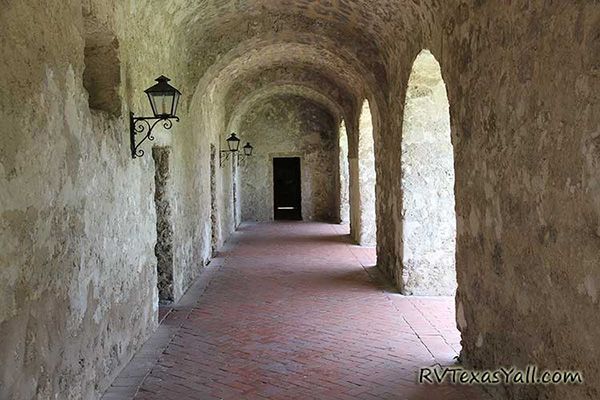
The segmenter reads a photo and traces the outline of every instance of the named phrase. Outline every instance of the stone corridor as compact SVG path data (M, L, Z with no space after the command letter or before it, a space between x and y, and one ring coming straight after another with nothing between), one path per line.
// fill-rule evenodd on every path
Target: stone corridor
M473 400L485 398L475 388L420 386L415 383L418 368L438 363L445 365L453 363L459 349L459 335L454 322L454 300L449 297L404 297L387 291L384 282L374 268L375 250L351 245L346 226L318 223L275 223L271 224L245 224L233 237L220 266L213 268L211 279L202 295L193 299L194 305L187 312L174 310L167 315L162 324L174 327L174 336L157 363L147 351L133 361L134 367L125 370L105 395L104 400L131 399L136 390L139 377L149 372L134 398L141 400L162 399L348 399Z
M403 399L593 400L600 398L600 1L356 0L0 0L0 336L0 400L245 399ZM415 383L417 368L454 362L458 352L462 364L477 372L534 368L558 377L552 385L508 379L487 387L421 386ZM583 380L572 384L560 379L562 373L579 373ZM303 223L273 223L290 218Z

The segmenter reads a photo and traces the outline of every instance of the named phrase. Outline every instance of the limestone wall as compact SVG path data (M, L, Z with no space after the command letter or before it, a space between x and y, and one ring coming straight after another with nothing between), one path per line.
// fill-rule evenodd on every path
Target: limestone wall
M273 201L273 182L272 157L301 157L302 203L302 215L304 220L334 221L339 214L337 182L336 176L337 170L336 136L337 130L332 116L325 110L311 102L295 96L278 96L270 99L250 110L241 123L239 132L245 141L250 141L255 148L255 154L242 165L240 175L242 210L242 219L246 221L272 221L274 216Z
M463 354L467 362L478 367L512 364L536 364L543 368L581 369L584 373L586 386L509 387L510 397L517 399L591 399L600 397L600 367L598 293L600 270L598 266L600 209L598 139L600 132L600 8L595 1L577 2L518 2L500 7L492 3L482 3L469 10L450 13L446 21L447 40L444 45L442 64L449 90L456 161L456 199L458 219L457 257L459 326L463 335Z
M522 1L508 4L493 2L460 2L435 15L429 25L431 30L423 38L392 51L410 55L410 61L423 49L430 49L440 63L448 91L456 179L455 186L457 225L457 322L463 337L462 358L466 365L491 370L499 366L536 364L541 368L582 370L586 381L584 386L516 386L490 388L498 399L590 399L598 397L599 388L596 377L600 376L597 348L598 313L597 278L598 169L595 140L600 124L598 88L598 31L600 11L594 1L550 3ZM388 232L378 244L380 266L396 279L398 286L402 287L402 213L403 195L398 178L388 171L398 167L397 154L403 150L395 141L402 128L405 96L412 64L409 60L391 57L389 117L386 121L381 143L386 155L378 159L378 180L383 188L379 197L380 231Z

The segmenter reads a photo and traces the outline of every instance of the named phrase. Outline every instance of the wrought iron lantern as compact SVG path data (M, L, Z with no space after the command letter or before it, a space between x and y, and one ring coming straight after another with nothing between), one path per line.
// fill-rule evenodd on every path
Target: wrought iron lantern
M160 122L166 130L172 129L172 120L180 121L176 114L181 92L169 84L170 79L162 75L156 79L157 84L145 90L149 100L154 116L150 117L136 117L134 113L130 113L130 144L132 158L136 158L141 157L145 154L144 150L140 149L140 145L147 140L152 141L156 138L151 134L153 130ZM138 135L144 135L139 141L136 139Z
M230 137L227 139L228 149L229 147L229 152L235 152L239 151L239 146L241 141L237 136L235 133L232 133Z
M228 148L227 150L220 150L220 165L222 168L224 160L228 160L231 155L236 153L239 151L239 147L241 140L237 137L236 133L232 133L228 139L226 140Z
M252 156L253 152L253 146L248 142L243 148L245 157L249 157Z
M253 147L248 141L245 146L243 148L243 154L238 155L238 166L242 165L246 160L247 159L252 156L253 152Z

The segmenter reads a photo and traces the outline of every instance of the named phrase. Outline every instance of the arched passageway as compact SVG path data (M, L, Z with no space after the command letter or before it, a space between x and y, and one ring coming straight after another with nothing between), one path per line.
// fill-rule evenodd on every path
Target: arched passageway
M314 318L318 322L290 347L297 352L337 341L317 311L331 306L329 316L344 329L357 355L390 346L419 362L434 361L424 349L449 344L442 335L412 335L406 325L421 299L413 298L394 315L388 307L399 289L407 294L452 294L456 285L457 320L462 336L462 362L482 369L534 365L582 370L586 381L581 385L499 385L488 388L497 398L586 400L600 393L597 333L600 328L598 260L600 213L600 160L599 35L600 8L596 1L529 2L525 1L303 0L134 0L130 1L72 0L55 3L7 0L0 14L0 114L0 339L0 399L98 399L139 348L159 327L159 299L177 303L212 271L232 273L221 280L238 288L215 295L223 304L208 303L189 315L218 326L221 308L232 304L250 312L255 329L273 315L252 306L280 305L286 312L276 317L290 324ZM336 222L329 234L309 230L309 221L281 234L282 246L232 249L247 227L241 220L274 208L265 161L282 156L299 159L302 218ZM144 91L163 73L183 93L172 130L158 123L154 145L169 149L166 167L155 169L150 139L143 144L147 156L131 159L128 131L129 115L146 116L153 114ZM393 394L409 397L421 388L402 385L418 366L385 359L363 375L384 377ZM374 248L338 243L349 232L338 224L344 215L338 129L344 120L347 139L349 216L354 242L377 246L377 269L372 269ZM233 132L255 141L255 158L223 157L225 139ZM229 250L237 257L275 255L256 268L219 268ZM287 368L303 383L301 359L291 366L272 363L254 381ZM358 264L375 277L382 270L395 286L386 295L364 275ZM454 152L456 235L451 235L451 146ZM243 341L247 354L288 341L270 342L269 335L260 342ZM227 372L207 364L202 379L227 380ZM452 146L442 100L443 74L450 106ZM317 353L311 371L320 378L327 375L314 365L327 362ZM420 317L451 315L432 306ZM218 340L236 342L225 330L215 330ZM440 61L442 73L427 52L413 59L425 47ZM199 345L200 358L219 351ZM301 310L287 306L297 299L306 300ZM360 337L351 332L350 322L358 320ZM352 387L347 397L361 397L360 387ZM266 230L290 225L265 222ZM329 288L347 288L330 296ZM279 250L295 251L286 258ZM451 273L455 257L456 283Z
M408 84L404 112L402 138L401 176L403 225L402 232L403 257L402 292L406 294L429 295L454 295L456 288L455 255L456 241L456 223L454 189L455 178L454 169L454 155L451 140L449 104L445 85L438 62L428 50L423 50L415 59Z
M348 137L346 125L344 119L340 124L338 132L339 166L339 181L340 193L339 197L340 209L340 224L350 224L350 181L348 143Z

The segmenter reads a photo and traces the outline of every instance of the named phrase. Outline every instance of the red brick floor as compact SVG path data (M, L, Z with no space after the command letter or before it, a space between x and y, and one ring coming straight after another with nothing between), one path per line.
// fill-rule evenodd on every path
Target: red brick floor
M370 278L365 269L375 264L374 250L351 245L347 240L347 227L313 223L246 224L236 235L237 242L226 255L224 265L215 272L210 284L184 321L169 345L144 381L135 398L141 399L374 399L447 400L484 399L477 388L454 386L424 386L415 384L418 368L436 363L451 364L459 348L460 339L454 323L453 298L408 298L387 292Z

